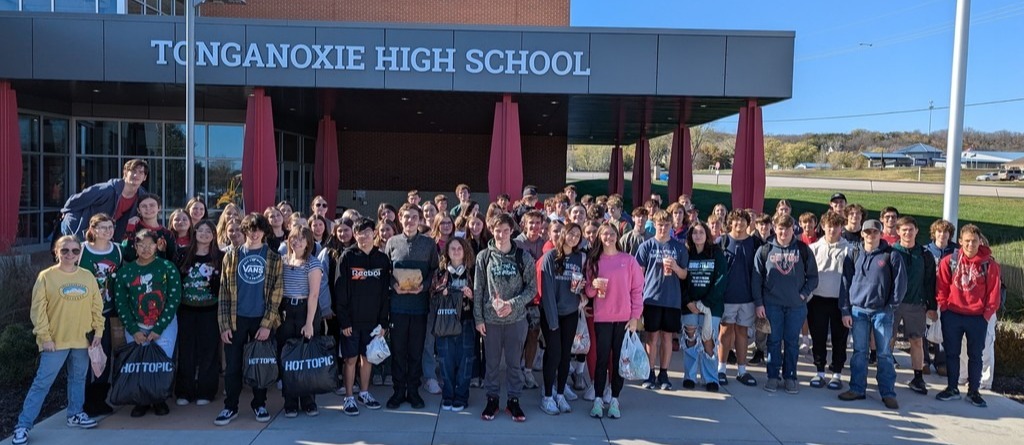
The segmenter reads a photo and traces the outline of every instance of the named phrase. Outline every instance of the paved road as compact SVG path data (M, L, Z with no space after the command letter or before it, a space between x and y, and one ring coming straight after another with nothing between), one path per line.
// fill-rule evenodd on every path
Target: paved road
M898 191L908 193L931 194L943 194L943 184L902 181L882 181L847 179L816 178L777 176L767 176L766 181L766 187L780 187L814 189L823 189L841 191L883 191L887 192ZM967 196L983 196L1007 198L1024 198L1024 187L1011 187L991 185L971 185L963 184L960 188L960 194ZM718 184L727 185L731 183L731 175L694 174L694 182L701 184ZM595 179L607 179L607 173L580 172L567 173L567 182ZM631 179L631 172L626 172L626 178Z
M650 445L691 443L714 444L781 444L828 443L912 444L929 443L984 445L1019 444L1024 433L1024 405L983 390L989 408L974 408L964 401L938 402L933 395L943 386L944 378L926 375L930 396L915 395L902 383L910 379L909 356L901 352L896 358L904 367L897 371L899 410L884 410L871 377L867 401L839 402L836 391L809 388L807 382L815 370L805 354L799 364L800 393L792 396L781 391L770 395L759 387L745 387L734 380L718 394L697 390L656 391L641 389L636 382L628 382L621 395L622 419L598 420L587 417L591 402L572 402L574 413L548 417L539 411L540 390L526 390L521 399L529 421L517 425L504 413L490 423L479 419L485 396L481 389L472 389L469 410L458 413L440 411L440 396L426 396L427 408L423 410L373 411L365 410L357 417L347 417L340 412L342 398L333 395L319 396L321 416L286 419L279 414L282 399L275 389L270 395L270 410L276 417L268 424L257 424L248 410L226 428L211 425L222 401L205 406L172 407L170 416L130 419L127 406L102 421L97 429L85 431L67 429L63 411L37 425L31 432L31 443L69 445L100 443L107 445L165 444L170 445L229 444L277 445L282 444L379 444L384 445L463 444L513 445L530 444L591 444ZM674 353L670 378L677 387L681 385L681 353ZM376 387L370 390L381 400L390 394L390 388ZM764 367L751 366L750 370L760 382L764 380ZM242 407L248 407L249 394L242 394Z

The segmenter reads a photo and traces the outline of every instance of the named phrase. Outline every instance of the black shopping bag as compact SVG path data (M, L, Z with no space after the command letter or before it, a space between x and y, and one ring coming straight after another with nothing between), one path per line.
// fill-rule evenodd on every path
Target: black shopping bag
M462 292L448 292L448 295L437 294L432 302L431 317L433 321L430 326L435 337L441 337L456 336L462 333L461 315L462 309Z
M276 383L279 377L279 363L278 363L276 342L271 339L263 341L254 340L245 345L244 350L244 366L243 377L245 384L258 389L268 388Z
M337 387L337 365L335 359L335 343L333 338L328 336L315 336L308 340L301 338L294 338L287 341L282 350L281 357L282 378L287 397L297 397L327 393L334 391Z
M164 353L163 349L154 343L139 345L135 343L130 343L119 349L116 354L111 376L112 384L109 394L108 401L111 405L147 405L164 402L171 394L174 381L175 363Z

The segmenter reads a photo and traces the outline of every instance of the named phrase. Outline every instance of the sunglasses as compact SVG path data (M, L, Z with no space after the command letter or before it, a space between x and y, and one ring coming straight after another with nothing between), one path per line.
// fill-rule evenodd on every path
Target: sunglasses
M315 207L322 208L326 208L327 206L327 204L325 203L319 203L315 204Z
M70 253L74 255L78 255L82 252L80 248L69 249L67 248L63 248L59 250L59 251L61 255L66 255Z

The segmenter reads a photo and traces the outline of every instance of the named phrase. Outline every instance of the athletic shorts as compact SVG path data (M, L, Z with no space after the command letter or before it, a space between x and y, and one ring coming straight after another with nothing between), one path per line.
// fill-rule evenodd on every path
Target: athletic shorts
M724 312L721 318L721 322L725 324L735 324L744 327L749 327L753 326L755 319L755 306L753 302L748 303L736 304L725 303L724 307Z
M352 335L347 337L342 333L340 343L341 354L343 358L352 358L360 356L365 356L368 343L373 339L371 335L372 329L359 329L353 328Z
M926 320L927 306L918 304L908 304L904 303L897 306L894 315L893 328L897 327L902 319L904 326L904 333L908 339L921 338L925 337L926 327Z
M644 305L643 314L643 321L645 332L667 332L676 333L680 332L682 328L681 317L681 310L678 308L673 308L648 305Z

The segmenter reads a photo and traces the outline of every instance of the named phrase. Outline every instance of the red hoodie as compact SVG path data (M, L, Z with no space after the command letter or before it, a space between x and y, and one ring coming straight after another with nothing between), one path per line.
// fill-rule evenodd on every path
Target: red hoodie
M961 315L983 315L987 321L998 310L1001 298L1000 271L999 265L991 256L991 250L986 246L980 246L978 252L973 258L969 258L959 249L941 260L938 270L938 279L936 300L941 311L948 310ZM950 264L954 255L958 256L956 271L952 271Z

